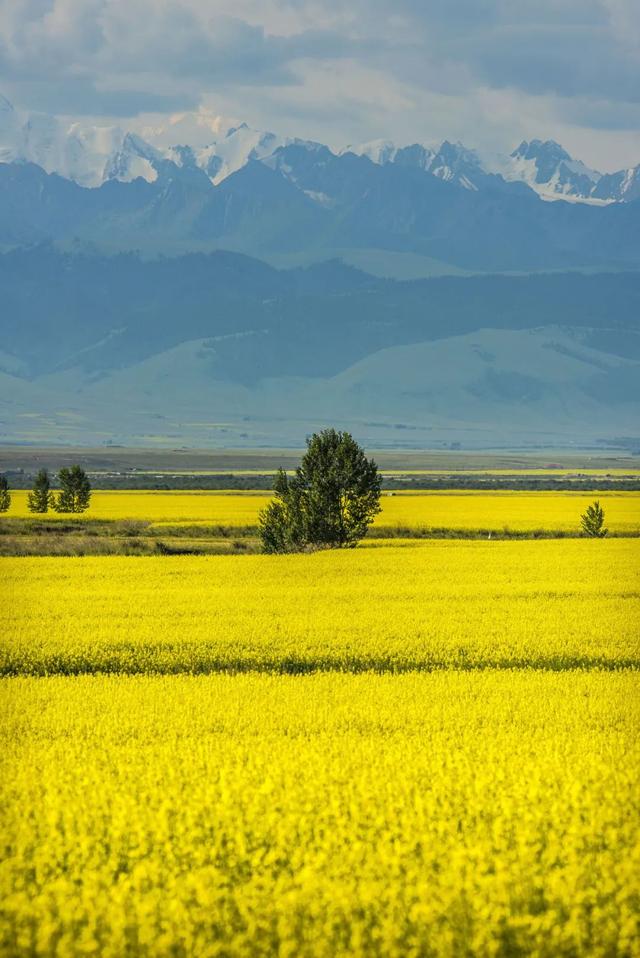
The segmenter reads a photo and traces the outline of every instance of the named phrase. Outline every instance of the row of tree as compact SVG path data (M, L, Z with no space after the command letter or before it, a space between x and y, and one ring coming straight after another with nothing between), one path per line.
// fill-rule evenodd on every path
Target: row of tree
M52 491L50 475L47 469L39 470L32 489L28 494L27 503L30 512L36 514L45 514L51 509L59 513L82 513L89 507L91 496L91 484L85 471L78 464L69 468L64 467L57 474L58 493ZM11 496L6 476L0 476L0 512L7 512L11 503Z

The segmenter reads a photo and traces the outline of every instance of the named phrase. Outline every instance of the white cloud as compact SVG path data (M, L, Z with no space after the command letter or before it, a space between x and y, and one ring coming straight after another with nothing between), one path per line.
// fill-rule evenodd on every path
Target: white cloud
M0 90L24 108L62 113L130 117L145 113L191 109L203 102L217 112L239 116L256 125L325 140L335 145L381 135L401 139L459 139L485 147L508 148L520 137L553 136L572 150L579 146L586 161L607 170L640 161L640 4L635 0L458 0L352 0L348 5L334 0L0 0Z

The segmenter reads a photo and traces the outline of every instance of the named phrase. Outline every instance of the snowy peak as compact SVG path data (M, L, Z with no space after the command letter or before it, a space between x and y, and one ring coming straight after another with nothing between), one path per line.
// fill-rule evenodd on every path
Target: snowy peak
M400 147L389 140L375 140L356 146L348 146L341 153L349 152L368 157L371 161L379 165L393 164L422 170L446 181L452 181L469 189L477 189L473 179L473 174L483 174L477 155L474 151L468 150L461 143L453 144L445 140L439 147L434 148L418 143Z
M215 155L217 169L215 174L211 177L212 181L216 185L230 175L243 167L251 160L263 160L270 156L281 146L285 145L287 140L270 132L263 132L251 129L244 123L239 126L228 131L223 139L196 154L197 165L204 169L211 164L211 160Z
M383 139L378 139L357 145L348 145L340 151L340 156L348 153L352 153L359 156L365 156L377 165L384 165L395 161L398 149L392 141Z
M506 180L520 180L524 182L545 198L566 197L585 200L591 198L595 186L601 177L600 173L573 159L567 151L555 141L534 139L530 141L523 141L510 156L511 162L500 171Z
M304 189L298 181L311 162L321 164L323 151L329 156L336 155L322 144L254 129L244 123L203 110L174 114L151 124L137 124L135 129L124 129L117 125L100 125L44 114L25 114L15 109L7 99L0 94L0 163L29 162L86 187L98 187L110 179L128 182L140 178L153 183L161 172L183 167L203 170L215 187L252 161L261 161ZM628 202L640 198L640 166L604 175L575 159L555 140L523 140L511 154L483 153L446 140L437 146L416 142L401 146L385 138L343 148L338 155L355 154L377 164L415 169L468 190L494 189L506 183L522 183L546 200L565 200L597 204Z
M524 140L510 155L514 158L518 158L528 160L541 160L544 162L552 162L556 164L564 160L571 161L571 157L560 144L552 140L542 141L539 139L534 139L530 141Z
M510 155L495 153L483 153L467 148L463 144L445 141L436 149L419 144L401 147L388 140L375 140L346 150L365 156L381 165L390 163L414 166L448 182L452 182L471 190L481 189L500 177L506 182L521 182L548 201L560 199L591 203L625 202L637 198L640 191L640 167L604 175L575 159L559 144L552 140L524 140Z
M593 198L611 202L629 202L640 199L640 163L638 166L611 174L603 174L598 181L591 194Z
M202 110L173 114L154 125L146 124L138 128L138 132L141 137L159 150L167 150L179 144L187 144L194 150L202 149L224 138L230 130L238 126L238 121Z
M152 183L157 177L157 167L162 158L161 154L138 136L128 132L124 137L121 146L110 154L103 169L102 182L114 179L123 182L130 182L140 177Z
M477 153L464 147L461 143L453 144L445 140L431 161L428 171L437 177L446 181L453 181L467 189L477 190L479 186L478 179L487 175L482 167Z
M366 157L378 165L385 165L390 163L417 168L428 171L435 154L434 150L422 144L416 143L398 148L392 140L379 139L356 145L350 145L339 151L339 156L349 153Z
M96 126L74 121L67 118L38 113L22 114L3 99L0 110L0 163L29 162L41 167L48 173L56 173L85 187L95 187L101 185L108 176L106 172L114 164L125 163L120 154L132 148L125 145L130 135L117 126ZM128 174L125 179L134 178Z

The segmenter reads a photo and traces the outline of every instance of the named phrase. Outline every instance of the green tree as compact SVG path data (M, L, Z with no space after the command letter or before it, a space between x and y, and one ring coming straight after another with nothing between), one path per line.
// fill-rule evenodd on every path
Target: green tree
M46 513L52 503L52 495L50 491L50 479L47 469L44 468L39 470L34 483L33 490L29 493L27 501L29 511L33 513Z
M0 512L5 512L9 509L11 502L11 496L9 491L8 482L4 475L0 475Z
M326 547L335 548L354 547L365 534L369 525L379 510L381 479L374 461L366 458L365 453L349 433L327 429L307 439L307 450L294 476L290 478L280 469L274 485L275 499L261 512L259 521L263 550L268 553L298 552L306 548Z
M605 515L603 510L598 501L594 501L581 516L581 525L583 533L589 537L604 538L607 534L609 529L603 528Z
M62 468L58 474L58 479L61 489L60 493L52 501L53 508L59 513L80 513L85 511L89 506L91 494L91 485L85 472L79 465L75 465L70 468Z

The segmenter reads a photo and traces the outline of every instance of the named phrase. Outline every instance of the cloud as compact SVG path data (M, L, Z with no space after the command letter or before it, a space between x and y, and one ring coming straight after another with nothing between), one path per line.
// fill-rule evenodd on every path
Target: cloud
M152 101L190 104L206 91L231 86L281 86L301 82L292 64L299 59L324 59L348 54L353 44L345 37L315 28L284 36L270 33L264 25L251 23L229 13L211 13L211 5L165 0L0 0L0 82L18 92L17 98L32 109L50 109L53 102L61 112L107 112L110 107L133 114L150 110Z
M507 148L518 136L555 135L571 149L571 141L585 143L585 131L592 132L593 156L585 158L608 166L640 159L640 132L633 133L640 103L640 4L635 0L428 0L277 0L0 0L0 89L23 108L73 114L131 117L144 113L191 109L201 102L261 125L341 143L376 136L416 139L449 137Z

